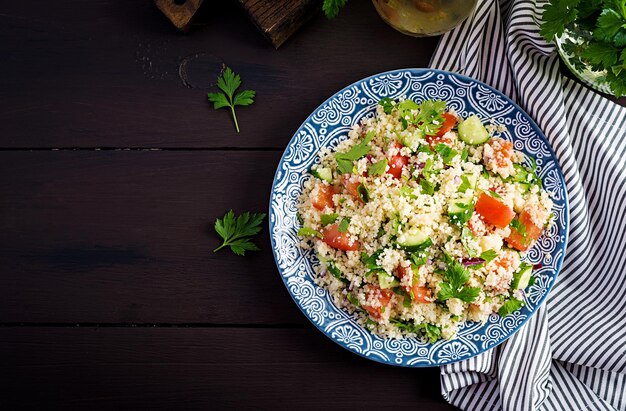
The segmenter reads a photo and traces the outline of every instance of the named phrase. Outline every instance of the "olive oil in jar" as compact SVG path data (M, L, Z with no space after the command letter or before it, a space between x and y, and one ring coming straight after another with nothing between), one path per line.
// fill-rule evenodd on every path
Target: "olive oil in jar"
M390 25L402 33L414 36L425 36L442 34L454 28L472 13L478 0L373 0L373 3L381 17Z

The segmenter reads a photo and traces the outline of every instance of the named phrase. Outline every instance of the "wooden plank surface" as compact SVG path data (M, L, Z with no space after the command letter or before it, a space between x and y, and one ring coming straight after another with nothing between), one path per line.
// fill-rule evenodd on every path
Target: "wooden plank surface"
M6 2L0 14L0 147L274 147L283 148L297 128L316 107L338 90L370 74L398 68L426 66L438 39L416 39L398 34L379 18L370 2L352 2L337 19L328 22L320 12L277 51L264 39L234 0L204 5L205 15L197 18L198 27L194 27L189 35L180 34L150 1L136 0L122 1L56 2L34 1ZM212 88L223 61L241 74L245 87L258 91L257 103L250 107L237 110L242 132L237 135L227 110L212 110L205 93Z
M3 274L0 278L0 323L14 322L163 323L258 324L294 323L303 324L307 322L291 300L278 274L272 255L267 227L257 240L263 251L242 258L226 250L213 254L219 240L212 227L214 220L229 210L267 212L271 184L281 152L199 151L143 151L5 151L0 153L0 192L11 194L0 196L0 263Z
M314 330L194 328L92 328L13 327L0 329L0 398L4 409L216 409L265 409L269 410L320 409L411 409L437 410L454 409L439 399L438 369L406 369L379 364L349 353Z

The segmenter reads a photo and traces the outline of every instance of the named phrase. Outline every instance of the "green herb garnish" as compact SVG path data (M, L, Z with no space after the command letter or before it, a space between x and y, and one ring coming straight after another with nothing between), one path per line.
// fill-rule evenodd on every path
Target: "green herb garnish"
M438 300L443 301L452 298L458 298L465 302L471 302L476 299L480 292L480 287L469 287L465 286L470 277L469 271L465 269L461 263L448 257L447 267L444 273L445 282L440 283L441 289L437 296Z
M388 160L387 159L383 159L383 160L377 162L370 165L367 170L369 176L379 176L384 174L386 170L388 164Z
M360 159L368 154L371 148L368 143L375 137L375 132L372 130L366 134L365 138L359 143L352 147L348 152L344 153L335 153L335 157L337 162L338 167L337 168L340 174L350 174L353 170L353 162Z
M524 238L526 238L526 226L520 221L516 218L515 218L511 221L510 226L514 229Z
M544 9L540 33L546 40L551 41L556 37L561 36L565 30L571 31L576 40L564 39L563 48L570 56L575 67L582 69L587 64L597 71L606 71L605 79L614 94L619 97L626 94L626 2L622 0L552 0Z
M343 233L347 232L350 222L350 218L347 217L342 219L338 226L338 231Z
M383 106L383 111L387 114L391 114L392 111L394 106L394 101L390 98L382 98L378 103L382 108Z
M410 198L411 199L417 199L418 197L412 188L407 186L402 186L399 190L401 196Z
M458 154L457 151L446 145L440 143L435 146L435 151L441 155L443 163L446 165L451 165L451 163L454 157Z
M332 213L330 214L322 214L320 217L322 225L328 225L333 223L338 219L339 215L336 213Z
M441 338L441 329L437 326L430 324L425 323L423 324L415 324L411 322L398 319L390 319L390 322L400 329L403 330L420 335L424 335L430 343L434 343Z
M223 243L213 251L216 252L224 247L229 246L232 251L238 255L244 256L246 251L255 251L259 250L258 246L251 242L251 238L260 232L262 227L260 225L266 216L266 213L253 213L245 212L236 218L232 209L226 213L222 219L216 219L214 228L218 235L223 239Z
M234 73L229 67L225 67L224 71L217 79L217 87L223 91L223 93L209 93L207 94L209 101L214 102L214 109L226 107L230 107L235 126L238 134L240 131L235 112L235 106L247 106L253 103L256 92L252 90L244 90L236 94L235 93L236 89L241 85L241 80L239 75Z
M484 260L485 260L485 264L486 264L497 258L497 252L494 250L488 250L480 254L480 258Z
M509 300L505 301L498 311L498 312L500 316L505 317L515 311L516 311L521 308L524 304L524 302L515 298L510 298Z
M463 175L459 178L461 178L461 183L458 187L458 192L465 193L470 187L471 189L471 184L467 176L465 175Z
M425 178L422 178L419 183L421 187L423 195L424 194L429 195L433 195L436 190L436 185L432 183Z
M384 249L380 249L370 256L366 253L361 253L361 261L366 267L369 270L366 276L382 271L385 272L376 262L382 253L383 253Z
M297 234L300 236L312 236L320 238L323 238L323 236L320 232L313 229L309 227L304 226L299 229Z
M366 186L362 183L357 186L357 194L358 192L360 198L364 203L368 203L370 199L370 193Z
M348 283L348 280L344 278L343 274L342 274L341 270L338 269L333 261L329 261L326 265L327 265L327 269L331 274L334 277L340 280L345 283Z
M352 304L358 307L360 306L360 303L358 299L352 293L348 293L347 296L348 301Z
M330 19L337 17L339 13L340 9L344 7L347 1L348 0L324 0L322 8L327 18Z

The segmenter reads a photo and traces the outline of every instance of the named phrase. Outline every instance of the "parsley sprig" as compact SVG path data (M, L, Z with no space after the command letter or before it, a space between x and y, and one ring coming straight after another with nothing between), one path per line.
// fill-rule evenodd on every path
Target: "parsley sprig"
M440 287L441 289L437 296L438 300L443 301L453 298L457 298L467 303L474 301L478 296L480 292L480 287L471 287L465 286L470 277L469 271L465 269L463 265L450 257L446 256L447 267L444 273L444 277L445 281L441 283Z
M246 251L257 251L260 249L251 240L252 237L259 233L262 228L260 225L266 216L266 213L255 213L245 212L236 218L233 209L226 213L222 219L216 219L215 224L215 230L219 236L223 239L223 243L213 251L216 252L228 245L234 253L238 255L244 256Z
M256 92L252 90L244 90L235 94L236 90L241 86L241 79L239 75L234 73L229 67L225 67L222 74L217 79L217 87L223 91L223 93L209 93L207 94L209 101L214 102L214 109L219 109L225 107L230 107L237 133L241 132L240 131L235 111L235 106L247 106L253 103Z
M571 61L577 69L583 69L588 65L596 71L606 71L606 81L615 95L620 96L626 95L626 0L552 0L544 9L540 33L546 40L550 41L563 34L566 30L572 33L577 39L566 39L563 43L563 50L572 57Z
M335 18L339 13L340 9L344 7L347 1L348 0L325 0L322 7L325 14L328 19Z
M505 317L521 308L524 304L525 303L521 300L515 298L511 298L504 302L504 304L499 308L498 312L500 316Z
M409 332L424 336L430 343L434 343L441 338L441 329L437 326L432 324L424 323L415 324L414 322L398 319L391 319L390 322L400 329Z
M366 134L365 138L359 143L354 146L348 151L344 153L335 153L335 157L337 162L337 169L340 174L348 174L352 172L354 160L356 161L367 155L371 149L369 143L375 136L375 131L372 130Z

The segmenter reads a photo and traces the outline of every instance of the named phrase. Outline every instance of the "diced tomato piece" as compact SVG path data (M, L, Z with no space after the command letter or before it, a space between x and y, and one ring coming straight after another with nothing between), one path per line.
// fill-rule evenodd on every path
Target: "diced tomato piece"
M412 296L413 301L424 303L428 303L432 302L432 292L428 287L422 286L413 285L408 293Z
M339 227L338 224L333 224L326 227L322 232L323 237L322 240L331 247L341 250L348 251L353 251L358 250L360 245L358 241L351 239L349 234L347 232L343 233L339 231Z
M441 137L448 132L452 130L452 128L456 125L457 121L457 118L453 115L449 113L443 113L444 120L442 125L437 134L438 137Z
M424 140L428 143L430 148L434 150L435 147L439 144L444 144L450 146L452 146L453 143L451 139L447 137L436 135L438 136L426 136Z
M408 157L400 155L394 155L389 161L389 170L386 172L392 175L397 179L401 179L403 168L408 165L409 161Z
M499 228L505 228L513 219L515 215L513 210L503 202L485 193L481 193L475 205L475 210L483 219L486 223L491 224Z
M496 162L499 167L508 167L512 161L513 151L514 153L513 146L513 142L506 140L501 140L499 147L494 147L494 153Z
M403 168L408 165L409 161L408 157L401 155L398 151L398 153L390 157L388 161L389 169L386 173L393 175L396 179L400 179L402 175ZM395 141L395 146L399 151L403 146L399 143Z
M452 146L453 142L449 137L443 137L448 132L455 126L457 121L456 117L449 113L443 113L444 121L441 127L436 135L432 136L429 135L425 136L425 140L429 145L432 150L439 144L443 144L447 145Z
M351 174L347 174L342 176L342 184L347 192L353 196L358 199L360 199L360 197L358 191L358 187L360 184L359 180L354 178Z
M518 220L525 228L525 235L520 234L515 228L511 228L511 234L506 239L507 243L512 247L520 251L526 251L541 235L543 231L543 227L539 227L534 224L528 211L525 208L520 214Z
M373 319L377 320L381 319L382 315L382 309L387 307L394 293L389 289L381 289L380 287L373 285L368 285L366 291L368 294L375 293L378 297L379 306L375 307L367 305L363 305L363 307L370 315Z
M324 184L320 184L315 197L313 200L313 206L320 211L325 209L326 207L333 208L334 206L333 196L334 194L334 187Z
M398 266L395 273L400 279L403 284L407 283L411 285L402 285L403 289L411 296L412 300L422 303L427 303L431 302L431 290L427 287L415 285L413 283L414 272L412 267L408 267Z

